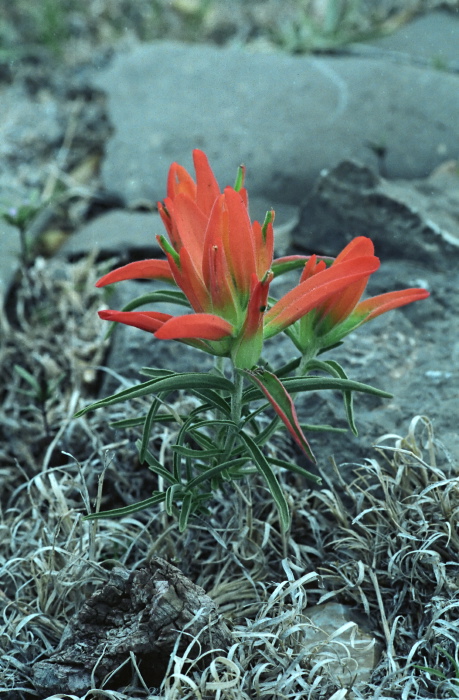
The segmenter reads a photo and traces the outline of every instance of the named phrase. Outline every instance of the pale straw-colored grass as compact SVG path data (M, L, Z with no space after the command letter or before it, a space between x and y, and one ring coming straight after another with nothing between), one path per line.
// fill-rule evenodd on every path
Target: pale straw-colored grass
M263 483L257 479L216 495L208 518L195 521L188 532L180 534L175 522L162 510L135 514L122 519L83 522L82 516L95 508L127 504L148 496L156 486L150 473L137 462L133 435L111 431L107 421L136 414L136 406L113 407L74 421L73 412L91 398L97 377L94 367L102 364L105 345L95 311L102 300L92 287L96 273L93 262L70 266L57 263L37 264L15 299L17 312L5 326L0 349L0 370L7 381L2 392L0 492L0 697L15 700L37 697L30 683L31 665L54 651L69 619L87 597L106 580L114 564L136 569L155 554L169 560L209 593L232 629L233 643L229 650L217 650L212 656L201 649L199 638L187 638L187 649L179 654L179 635L162 688L148 689L133 655L125 660L133 675L128 688L90 690L84 698L175 700L189 698L240 700L256 698L322 699L373 698L377 700L454 697L453 671L441 648L457 659L459 606L459 470L436 439L428 418L417 416L396 435L384 435L363 464L346 467L347 481L338 468L315 490L288 473L280 474L294 516L291 532L280 533L278 517ZM311 646L304 643L312 625L307 608L330 599L352 605L359 620L375 638L381 654L368 684L357 684L358 671L338 633ZM19 392L27 387L12 366L21 363L30 373L42 366L50 379L66 372L46 407L48 428L34 399ZM156 450L171 440L170 429L163 426L152 436ZM345 685L332 674L338 660L349 667L349 681ZM441 670L451 679L446 682L416 668L415 664ZM280 440L274 449L290 449ZM77 697L59 694L55 700Z

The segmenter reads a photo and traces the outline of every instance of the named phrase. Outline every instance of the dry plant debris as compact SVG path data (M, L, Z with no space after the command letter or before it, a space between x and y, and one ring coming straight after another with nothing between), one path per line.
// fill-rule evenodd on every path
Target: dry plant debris
M148 689L134 655L128 656L129 679L123 688L91 690L83 698L173 700L185 698L236 700L259 698L319 699L372 698L379 700L455 697L454 668L445 652L458 661L459 647L459 470L435 437L427 417L416 416L409 426L407 436L385 435L364 465L354 465L354 478L346 482L339 473L315 490L288 474L281 474L295 516L289 535L281 535L277 513L261 483L243 484L237 496L220 492L206 521L198 521L183 535L163 510L119 519L85 522L81 518L95 507L117 507L149 495L157 485L147 470L135 460L134 432L113 433L107 422L129 415L99 411L75 422L73 413L96 394L106 344L95 311L104 302L92 285L98 273L93 259L72 264L38 260L20 282L9 302L9 320L3 319L0 346L0 370L5 380L1 390L0 503L0 697L11 700L39 697L30 682L32 664L53 653L68 623L87 597L104 584L115 565L137 570L157 554L173 564L209 594L232 629L233 643L228 652L201 658L198 639L190 638L184 652L179 634L162 686ZM321 640L314 649L304 643L309 607L330 600L351 604L380 647L380 657L369 684L357 684L358 672L354 665L345 685L331 673L337 659L346 662L346 649L334 639ZM15 364L50 382L65 374L43 406L24 391L31 388L14 368ZM152 439L159 454L174 437L162 426ZM444 673L445 681L415 666L425 666ZM55 694L55 700L78 696Z

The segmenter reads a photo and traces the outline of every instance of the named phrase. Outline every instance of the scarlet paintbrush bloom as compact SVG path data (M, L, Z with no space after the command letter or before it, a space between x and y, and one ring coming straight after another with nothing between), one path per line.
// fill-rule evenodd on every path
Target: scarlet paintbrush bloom
M364 301L360 301L367 284L370 273L353 282L339 292L332 294L322 303L317 305L288 329L287 333L301 352L312 356L319 350L336 344L346 335L364 323L387 311L428 297L428 291L421 288L412 288L380 295ZM365 237L357 237L348 244L333 262L329 270L332 272L345 265L354 265L365 256L373 255L374 247L372 241ZM316 256L311 256L306 263L300 279L299 287L311 282L325 274L326 264L322 261L317 261Z
M263 340L294 326L289 333L296 345L305 353L304 347L320 337L330 341L332 329L346 329L350 319L354 327L383 311L424 296L417 290L407 290L407 296L386 298L374 306L365 302L358 304L369 277L380 266L369 239L359 238L350 243L329 268L312 256L305 267L299 284L268 310L268 293L273 274L273 226L274 212L269 212L263 225L249 220L247 192L243 186L245 169L240 168L235 188L226 187L222 193L203 151L194 150L193 157L196 173L196 183L182 166L175 163L170 168L165 201L157 205L169 238L158 236L158 241L166 256L166 260L147 260L135 262L113 271L99 280L98 287L128 279L144 278L157 279L176 284L186 296L193 313L175 317L154 311L100 311L101 318L134 326L152 333L159 339L174 339L195 345L215 355L230 356L235 366L241 369L254 366L261 355Z
M157 239L166 256L166 261L153 260L132 263L106 275L97 284L101 286L126 279L143 278L160 279L175 283L184 293L195 313L172 318L155 312L103 311L101 317L152 331L159 339L174 339L192 342L196 338L198 346L217 355L231 355L237 366L253 366L260 355L263 338L263 314L267 304L269 284L272 277L270 270L273 254L273 212L268 214L263 226L249 219L247 192L243 186L244 170L240 170L236 189L227 187L222 194L204 153L196 150L193 154L196 173L196 183L183 167L175 163L171 167L168 178L167 197L158 206L169 240L162 236Z

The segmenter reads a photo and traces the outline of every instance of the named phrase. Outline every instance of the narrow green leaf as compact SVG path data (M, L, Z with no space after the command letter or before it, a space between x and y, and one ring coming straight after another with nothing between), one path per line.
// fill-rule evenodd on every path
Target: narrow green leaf
M33 389L37 396L40 396L42 392L42 388L36 378L24 368L16 364L15 363L14 369L18 375L22 377Z
M169 487L166 491L165 498L165 510L170 517L173 513L173 508L174 502L177 498L181 498L183 492L183 488L181 484L175 483Z
M414 664L414 668L430 673L430 674L443 680L446 680L446 675L442 672L432 668L420 665Z
M346 390L357 391L374 395L385 398L391 398L392 394L368 385L351 380L347 380L330 377L321 377L314 376L310 377L288 377L283 380L284 387L291 393L296 393L312 391L331 390L341 391ZM242 401L245 404L264 396L260 388L252 387L244 391Z
M193 429L197 429L206 426L212 427L218 425L224 425L228 426L237 427L236 423L229 419L211 419L207 420L197 421L193 426Z
M231 476L231 470L236 469L247 463L248 459L247 457L243 457L227 461L207 469L186 484L185 488L187 491L192 489L206 481L210 480L221 474L222 471L229 470Z
M182 532L186 529L190 515L192 511L193 501L193 496L191 493L187 493L184 497L180 514L179 519L179 531Z
M139 371L140 375L149 376L152 378L162 378L173 375L175 373L171 370L162 369L158 368L142 367Z
M90 411L104 406L111 405L161 391L167 392L185 389L221 389L231 393L235 390L233 383L221 376L209 374L193 373L174 373L174 375L161 378L157 378L140 384L103 399L88 406L76 413L75 417L80 417Z
M358 431L355 422L353 403L353 393L349 390L343 390L343 398L345 410L349 426L354 435L358 436ZM328 360L324 362L330 369L330 370L335 372L335 376L338 376L343 379L348 380L348 377L345 371L338 362L332 360Z
M148 449L145 455L145 460L149 466L149 470L166 480L169 483L179 483L174 477L157 459ZM137 449L141 448L140 447L140 439L136 443Z
M252 438L243 431L240 431L239 435L246 445L250 453L257 468L264 478L267 483L269 489L278 509L282 528L284 531L288 530L290 523L290 515L284 493L281 488L267 459L260 449L252 439Z
M384 398L392 398L393 395L387 392L368 385L353 380L323 377L295 377L285 379L285 386L293 393L314 390L328 389L342 391L348 389L352 391L357 391L370 394Z
M158 380L154 379L147 382L142 383L121 391L87 406L76 413L74 417L79 418L88 412L105 406L123 402L129 400L150 394L155 392L156 388L155 388Z
M279 378L285 377L298 368L301 362L301 356L293 359L282 367L275 371L276 376Z
M322 482L322 478L316 475L293 462L288 461L280 459L269 457L268 460L272 465L282 467L292 472L299 474L316 483L320 485Z
M143 424L145 421L145 416L142 417L130 418L111 422L109 423L110 427L117 429L120 428L127 428L136 427Z
M183 292L176 290L169 290L165 289L163 290L159 290L143 295L132 300L121 309L123 311L132 311L132 310L151 303L172 303L190 308L190 304L187 298Z
M159 398L155 398L147 414L144 425L139 452L139 460L142 465L145 460L145 456L148 445L150 438L151 431L154 419L158 410L161 405L161 402Z
M220 448L208 449L194 449L183 445L175 444L176 445L171 445L171 449L176 452L177 452L182 456L200 460L206 460L211 458L222 454L222 450Z
M332 426L328 424L320 424L316 425L312 424L301 423L301 428L306 431L328 432L341 433L347 433L347 428L339 428Z
M205 409L212 408L216 408L226 415L231 416L231 409L229 401L225 399L219 394L215 391L211 389L203 390L198 390L196 389L192 392L199 398L204 398L210 405Z
M244 369L243 374L252 382L259 386L265 396L269 401L277 414L287 428L294 440L310 459L315 462L314 456L299 423L292 397L289 395L284 386L276 376L266 370L261 370L253 372Z
M144 424L145 420L145 415L137 418L123 419L118 421L114 421L109 423L110 427L117 428L127 428L139 426ZM156 415L151 422L156 423L162 423L177 422L177 416L171 413ZM185 419L185 417L178 414L180 418Z
M84 517L83 520L92 520L106 518L122 517L145 509L152 505L155 505L165 500L165 493L156 493L151 497L142 501L123 507L107 511L91 514Z

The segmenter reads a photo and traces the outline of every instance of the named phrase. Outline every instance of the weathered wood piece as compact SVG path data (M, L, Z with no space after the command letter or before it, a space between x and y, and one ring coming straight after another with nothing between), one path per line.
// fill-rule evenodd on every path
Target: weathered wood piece
M213 649L227 649L231 642L231 634L225 624L218 620L216 605L201 587L194 584L182 574L180 570L159 558L155 558L146 567L130 572L119 567L113 570L107 583L89 598L68 625L56 652L47 659L36 663L33 669L33 681L36 689L43 697L56 692L83 693L94 687L117 688L129 681L132 671L130 656L133 652L145 682L150 686L159 687L180 633L185 632L177 645L179 655L195 636L199 638L195 654ZM114 674L108 682L109 674Z

